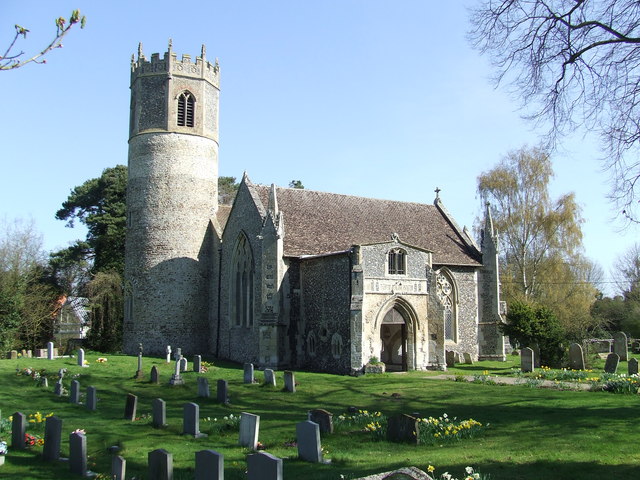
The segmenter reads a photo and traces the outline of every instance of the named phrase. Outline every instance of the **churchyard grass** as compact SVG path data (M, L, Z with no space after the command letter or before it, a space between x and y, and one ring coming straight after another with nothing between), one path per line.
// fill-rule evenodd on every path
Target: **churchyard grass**
M239 447L236 427L220 428L222 418L245 411L261 416L259 440L268 452L284 459L284 479L349 479L411 465L424 469L433 464L438 472L461 473L468 465L493 479L640 478L640 453L635 445L640 435L640 396L593 392L529 388L523 385L514 386L432 380L424 378L442 372L415 372L354 377L296 372L297 393L283 392L282 372L276 372L278 387L244 384L242 366L215 362L205 375L213 387L218 379L228 380L230 404L218 404L213 393L210 398L197 397L196 372L184 372L185 386L167 385L175 366L159 358L144 358L145 378L136 381L137 358L88 352L89 368L78 367L74 358L0 360L0 408L3 419L15 412L53 414L63 420L62 456L68 455L68 435L78 428L86 431L90 470L107 475L110 470L110 446L119 446L119 452L127 461L127 478L146 479L147 453L161 447L172 453L176 480L193 478L194 455L197 450L213 449L225 455L225 478L231 480L245 479L247 449ZM476 437L441 444L413 446L382 441L365 428L338 428L334 434L322 436L322 446L331 462L327 465L307 463L296 459L295 427L313 407L327 409L337 417L351 406L388 417L401 413L415 413L422 417L457 417L458 421L472 418L485 426ZM42 446L20 451L10 447L6 462L0 469L0 477L30 479L73 478L66 463L46 463L41 460ZM87 386L96 386L99 400L96 412L52 394L59 368L66 368L65 388L76 374L84 396ZM182 435L182 407L188 401L200 405L200 430L210 437L197 439ZM505 375L513 371L514 358L507 363L487 362L459 366L446 373ZM155 430L150 423L151 401L160 397L166 402L168 427ZM45 369L50 376L48 389L40 387L30 376L16 375L16 369ZM123 417L127 392L138 395L137 421L126 421ZM160 384L149 383L148 372L153 364L160 370ZM107 362L97 363L97 357L107 357ZM262 372L256 372L256 378L262 379Z

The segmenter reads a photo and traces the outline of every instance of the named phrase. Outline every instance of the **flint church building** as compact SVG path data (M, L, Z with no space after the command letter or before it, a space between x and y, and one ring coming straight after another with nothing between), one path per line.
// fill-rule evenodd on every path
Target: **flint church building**
M480 246L456 224L437 194L433 205L375 199L255 184L244 174L232 206L218 205L219 64L207 61L204 47L197 59L185 54L179 59L170 46L166 53L145 57L140 46L131 66L131 101L128 170L124 351L133 354L142 342L146 353L164 354L167 344L187 354L206 354L238 362L251 362L260 367L303 369L344 374L357 373L374 357L385 363L388 370L445 368L445 350L471 354L472 358L505 360L504 342L498 325L502 322L498 280L497 241L488 210Z

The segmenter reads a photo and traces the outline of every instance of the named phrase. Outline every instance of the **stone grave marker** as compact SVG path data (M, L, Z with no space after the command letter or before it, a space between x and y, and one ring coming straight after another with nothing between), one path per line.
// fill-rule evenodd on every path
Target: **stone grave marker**
M27 356L28 358L32 358L32 350L27 350Z
M521 350L520 356L521 358L521 368L522 372L532 372L535 370L534 363L534 359L535 355L534 350L528 347L526 347Z
M296 391L295 379L294 372L290 371L284 371L284 379L285 391L295 393Z
M275 387L276 385L276 377L274 371L271 369L265 369L264 372L264 380L266 385L269 385Z
M468 352L464 352L463 355L464 359L464 363L469 365L473 364L473 359L470 353Z
M62 428L63 420L55 416L51 416L46 418L45 424L44 443L42 456L44 461L55 461L59 459L60 455L62 435Z
M85 353L84 349L80 348L77 352L77 365L83 367L85 367Z
M450 368L455 367L455 352L453 351L447 351L445 352L446 366Z
M201 355L195 355L193 361L193 371L197 373L200 373L201 371L201 363L202 365Z
M97 408L97 392L96 387L92 386L88 386L90 387L87 387L86 398L86 406L87 410L91 411L95 411Z
M54 353L54 346L53 342L48 342L47 345L47 359L52 360L55 358Z
M150 374L150 382L153 384L159 384L159 372L158 368L154 365L151 369Z
M179 361L182 356L181 348L177 348L175 353L174 355L174 359L177 361Z
M247 455L247 480L283 480L283 460L265 452L258 452L258 453Z
M86 437L84 434L75 432L70 434L69 439L69 466L71 473L83 476L87 476L87 460Z
M70 395L69 399L70 403L77 404L81 403L80 402L80 385L79 381L75 380L74 379L71 383L70 390Z
M585 370L585 364L583 351L582 346L576 343L572 343L569 348L569 353L570 367L575 370Z
M175 370L169 382L170 385L183 385L184 381L180 374L180 362L178 359L175 364Z
M616 373L619 364L620 358L618 354L614 353L610 353L607 357L605 364L604 371L607 373Z
M628 361L628 346L627 342L628 340L626 334L623 332L615 332L613 335L614 342L613 347L613 352L619 355L620 361Z
M417 445L419 440L419 423L416 417L404 414L389 417L387 427L387 440L394 442L406 442Z
M111 469L111 480L125 480L126 472L126 461L123 457L115 454L112 458Z
M322 456L319 425L317 423L307 420L296 425L296 432L298 455L300 459L310 462L317 463L322 462Z
M148 453L148 467L149 479L154 480L173 480L173 461L172 454L164 449L157 449Z
M224 480L224 455L213 450L202 450L195 453L195 480Z
M142 352L139 352L137 358L137 369L134 378L138 379L142 379L144 376L143 369L142 371L142 366L143 360L142 362L143 357Z
M172 354L171 346L167 345L166 348L166 363L170 363L171 361L171 352Z
M354 480L433 480L432 477L422 470L416 467L406 467L394 471L381 473L359 478Z
M257 446L259 431L260 416L244 412L242 411L240 421L239 444L242 446L255 450Z
M35 357L38 358L43 358L47 357L47 349L35 349Z
M125 410L124 415L124 419L131 421L134 421L136 416L137 406L138 397L136 395L129 393L126 398Z
M628 374L629 376L638 374L638 360L634 358L632 358L628 360Z
M156 428L161 428L167 426L166 417L166 402L159 398L157 398L152 401L152 426Z
M462 362L462 359L459 353L458 352L454 352L454 361L457 365L458 364Z
M9 355L9 359L13 360L17 360L18 356L18 354L17 350L11 350Z
M209 435L203 433L199 431L199 405L191 402L189 402L184 404L183 409L183 435L190 435L196 438L204 438Z
M66 371L66 369L62 368L60 368L58 372L58 376L61 380L63 378Z
M206 398L210 398L210 389L208 379L204 377L197 377L198 396L201 397Z
M309 420L319 425L319 429L322 434L328 433L329 434L333 433L333 414L327 410L321 409L316 409L308 411L308 420Z
M20 412L14 412L12 419L12 447L16 449L21 450L26 448L26 443L25 438L27 418L26 415Z
M54 394L57 396L62 396L63 392L63 388L62 379L59 379L56 383L54 387Z
M179 361L180 365L180 372L186 372L188 369L188 362L186 358L185 357L181 357Z
M40 386L46 388L48 388L48 379L46 376L42 376L40 379Z
M253 364L249 363L245 363L244 366L244 383L246 384L250 384L254 383L254 368Z
M217 381L217 401L220 403L225 404L229 403L228 396L228 382L222 378Z

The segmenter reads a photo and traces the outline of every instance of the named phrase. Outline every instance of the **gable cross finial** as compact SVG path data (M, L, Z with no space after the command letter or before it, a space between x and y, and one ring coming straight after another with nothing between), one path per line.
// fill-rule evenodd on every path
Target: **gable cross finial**
M201 49L201 57L203 61L206 60L206 48L205 44L202 44Z
M172 38L169 38L168 43L168 51L171 52L172 50Z
M391 237L392 241L397 242L395 243L399 242L399 237L398 233L394 232L391 235Z
M442 190L438 187L437 186L435 190L434 190L436 194L436 199L439 199L439 194L441 191Z

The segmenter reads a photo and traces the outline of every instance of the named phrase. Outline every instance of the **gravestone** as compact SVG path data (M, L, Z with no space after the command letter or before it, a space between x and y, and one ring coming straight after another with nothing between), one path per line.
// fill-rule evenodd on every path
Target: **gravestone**
M329 434L333 433L333 414L327 410L321 409L316 409L308 411L308 420L309 420L319 425L319 429L322 434L328 433Z
M69 402L75 404L79 404L80 402L80 385L79 381L75 380L74 379L71 383L70 390L70 395Z
M266 385L269 385L275 387L276 385L276 379L274 371L271 369L265 369L264 372L264 380Z
M358 478L354 480L433 480L432 477L422 470L416 467L406 467L397 470ZM471 478L470 476L463 478Z
M633 358L628 361L628 374L629 376L638 374L638 360L634 358Z
M224 480L224 455L213 450L202 450L195 453L195 480Z
M208 381L208 379L204 377L198 377L197 380L198 392L198 396L200 397L209 398L210 396L210 389Z
M97 392L96 387L92 386L87 387L86 400L86 406L87 410L94 411L97 409Z
M180 365L180 371L182 372L186 372L188 369L188 362L186 358L182 357L181 357L179 361Z
M43 454L43 461L57 461L60 457L62 433L62 419L55 416L46 417L45 426Z
M154 365L151 369L150 376L150 382L153 384L159 384L159 372L158 368Z
M26 448L25 436L27 419L26 415L20 412L14 412L12 419L12 447L16 449L21 450Z
M159 398L157 398L152 401L152 426L156 428L161 428L167 426L166 417L166 402Z
M534 360L533 365L536 369L541 367L540 348L538 342L534 343L529 347L533 350L534 354Z
M307 420L296 425L296 431L298 454L299 458L306 461L315 463L322 462L322 454L320 438L320 431L319 426L317 423Z
M626 334L623 332L615 332L613 335L614 342L613 347L613 353L619 354L620 361L628 361L628 346L627 342L628 340Z
M244 366L244 383L246 384L250 384L254 383L254 368L253 364L249 363L245 363Z
M28 358L32 358L32 350L27 350L27 356Z
M56 383L54 387L54 394L57 396L62 396L63 392L63 388L62 379L59 379Z
M77 365L83 367L85 367L85 353L84 349L80 348L77 352Z
M53 342L48 342L47 345L47 359L52 360L55 358L54 353L54 346Z
M521 350L520 356L521 358L521 368L522 372L533 372L535 369L534 364L535 358L534 360L535 355L534 350L528 347L526 347Z
M221 379L217 380L217 401L220 403L225 404L229 403L228 396L228 381Z
M582 346L576 343L572 343L569 348L569 353L570 367L575 370L585 370L585 364L583 351Z
M258 452L258 453L247 455L247 480L283 480L283 460L265 452Z
M136 395L129 393L127 395L126 402L125 406L124 419L131 421L134 421L136 416L137 406L138 397Z
M180 374L180 363L179 359L178 359L175 364L175 368L174 373L171 378L169 382L170 385L183 385L184 381Z
M69 437L69 466L71 473L78 475L85 476L87 475L87 460L86 437L83 433L71 433Z
M175 353L174 355L174 359L177 361L179 361L182 356L181 348L177 348Z
M295 379L294 372L290 371L284 371L284 380L285 390L289 392L295 393L296 391Z
M195 355L193 361L193 370L194 372L199 373L201 372L201 363L202 363L201 359L201 355Z
M450 368L455 367L455 352L453 351L447 351L445 352L446 366Z
M157 449L148 453L148 471L150 480L173 480L173 461L172 454L163 449Z
M183 409L183 435L190 435L196 438L204 438L209 435L203 433L199 431L199 405L191 402L184 404Z
M40 386L46 388L48 388L48 379L46 376L42 376L40 379Z
M259 431L260 416L242 412L241 414L240 421L239 444L242 446L255 450L257 446Z
M167 345L166 348L166 363L170 363L171 361L171 355L172 349L171 351L171 346Z
M387 427L387 440L394 442L407 442L416 445L418 444L419 436L419 423L418 419L412 416L404 414L389 417Z
M110 480L125 480L126 472L126 461L123 457L115 454L112 458L111 469L111 476Z
M142 359L143 357L142 352L138 352L137 363L137 369L134 378L139 379L143 379L144 375L142 368Z
M62 368L60 368L58 372L58 376L61 380L63 378L66 371L66 369Z
M43 358L47 357L47 349L35 349L35 357L38 358Z
M464 352L463 355L464 359L464 363L469 365L473 364L473 359L470 353L468 352Z
M18 354L17 350L11 350L9 355L9 359L13 360L17 360L18 356Z
M454 352L454 361L457 365L458 364L462 362L462 359L459 353L458 352Z
M607 373L616 373L619 364L620 358L618 354L614 353L610 353L607 357L605 364L604 371Z

